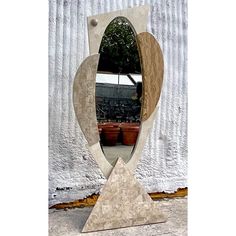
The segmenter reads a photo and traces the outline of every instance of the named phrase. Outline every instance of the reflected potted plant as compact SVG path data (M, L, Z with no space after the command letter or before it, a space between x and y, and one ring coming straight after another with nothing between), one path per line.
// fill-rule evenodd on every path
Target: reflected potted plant
M124 123L126 124L122 124L121 127L122 140L122 144L127 145L135 145L136 143L139 132L139 127L138 123Z
M115 146L117 142L120 131L120 129L121 128L117 127L104 126L102 130L102 141L103 145L108 146Z

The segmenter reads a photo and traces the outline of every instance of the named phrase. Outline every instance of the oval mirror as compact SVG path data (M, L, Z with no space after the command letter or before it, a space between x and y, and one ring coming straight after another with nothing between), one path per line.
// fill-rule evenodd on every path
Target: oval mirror
M136 39L136 34L130 22L125 17L117 17L107 26L102 39L99 51L100 57L96 77L96 111L101 147L107 160L114 166L118 157L122 157L125 163L129 161L139 133L140 125L141 99L142 93L142 79L140 62Z

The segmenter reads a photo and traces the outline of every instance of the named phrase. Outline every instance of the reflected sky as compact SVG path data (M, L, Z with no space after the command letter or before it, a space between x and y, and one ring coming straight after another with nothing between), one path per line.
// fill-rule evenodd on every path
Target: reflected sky
M114 84L118 84L118 75L116 74L103 74L97 73L96 78L96 82L99 83L105 83ZM119 84L128 85L133 85L133 84L130 80L126 75L120 75L119 82ZM135 74L131 74L132 78L136 81L134 82L142 82L142 75Z

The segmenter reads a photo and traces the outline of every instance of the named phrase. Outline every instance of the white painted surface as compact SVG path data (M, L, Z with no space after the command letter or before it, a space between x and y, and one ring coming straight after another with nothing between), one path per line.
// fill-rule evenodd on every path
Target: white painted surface
M87 23L87 16L118 10L140 5L149 4L151 8L147 29L156 37L163 51L165 67L165 77L159 109L150 135L146 143L141 160L136 171L136 176L148 192L164 191L173 193L178 187L187 187L187 34L187 0L86 0L49 0L49 7L49 205L80 199L97 192L106 181L86 147L86 142L74 114L72 99L72 89L74 76L80 63L89 55L88 46Z

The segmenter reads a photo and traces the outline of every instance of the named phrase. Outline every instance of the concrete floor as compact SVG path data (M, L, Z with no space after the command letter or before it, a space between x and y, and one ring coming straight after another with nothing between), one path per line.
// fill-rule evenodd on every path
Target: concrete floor
M118 157L121 157L124 161L126 163L128 162L131 156L131 152L132 152L134 146L130 146L118 144L115 146L103 146L103 149L105 156L110 163L111 164L114 166Z
M187 236L187 197L182 198L168 199L159 200L160 210L168 216L167 222L158 224L147 225L110 230L88 233L80 233L89 215L92 210L92 207L70 209L66 210L61 210L49 209L49 236L78 236L82 235L89 236L162 236L160 235L169 236Z

